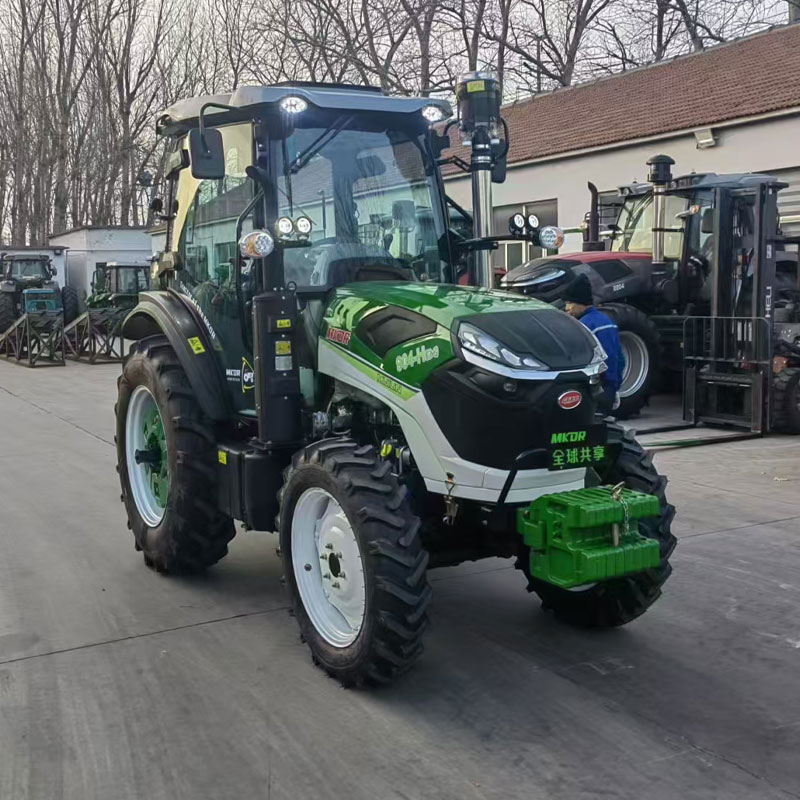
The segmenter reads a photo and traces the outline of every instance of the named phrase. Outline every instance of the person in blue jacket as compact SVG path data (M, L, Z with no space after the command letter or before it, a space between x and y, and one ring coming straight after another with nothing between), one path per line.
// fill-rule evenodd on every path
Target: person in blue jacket
M619 408L619 394L625 362L620 344L617 326L609 317L594 307L591 285L587 275L581 274L567 287L565 297L567 313L581 321L596 337L607 354L607 371L602 374L601 383L604 393L603 412Z

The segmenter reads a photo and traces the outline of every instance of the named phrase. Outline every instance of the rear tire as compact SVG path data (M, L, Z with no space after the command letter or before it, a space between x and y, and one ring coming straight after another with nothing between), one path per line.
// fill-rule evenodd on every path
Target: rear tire
M639 413L647 403L650 396L655 389L661 365L661 349L659 333L655 325L643 312L632 306L624 304L610 304L599 307L617 326L625 361L622 385L620 389L620 406L612 414L619 419L626 419Z
M339 438L319 441L296 453L286 473L280 496L279 532L286 581L302 636L310 648L314 663L346 686L387 683L410 668L422 652L422 638L428 624L427 611L431 596L426 573L429 556L420 543L420 520L412 513L405 491L391 472L390 462L380 460L372 446L361 446L351 440Z
M788 368L783 370L773 378L772 391L772 429L783 433L796 434L800 433L800 368Z
M16 307L14 295L8 292L0 292L0 334L5 333L11 326L14 322L16 318Z
M659 518L640 520L639 533L659 541L661 560L658 567L623 577L597 583L586 589L567 590L532 577L529 568L529 548L524 548L516 564L528 578L528 591L536 592L541 597L543 609L552 611L560 620L579 627L614 627L628 623L643 614L661 595L661 588L671 573L670 556L677 542L669 529L676 510L666 499L665 490L667 479L657 472L650 458L630 433L613 424L608 431L610 444L621 444L620 455L616 462L600 479L602 484L617 484L623 480L628 488L656 495L660 503Z
M116 407L116 429L117 465L129 527L134 535L136 549L143 552L145 563L161 573L197 573L220 560L227 552L227 544L235 534L233 521L217 509L216 456L214 431L202 412L193 390L172 348L164 336L154 336L137 342L126 360L118 384L118 401ZM128 440L130 428L129 412L136 412L142 398L146 404L154 401L163 429L167 463L166 496L162 502L146 502L142 486L147 484L149 476L136 472L147 470L147 465L135 463Z
M79 303L77 290L70 286L64 286L61 290L62 307L64 314L64 320L65 324L69 324L77 318L79 310Z

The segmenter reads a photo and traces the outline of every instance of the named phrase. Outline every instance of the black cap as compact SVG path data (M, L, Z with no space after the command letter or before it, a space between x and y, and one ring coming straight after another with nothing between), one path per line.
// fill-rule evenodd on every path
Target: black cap
M565 301L579 304L589 306L593 304L593 298L591 285L589 279L585 274L580 274L567 288L564 297Z

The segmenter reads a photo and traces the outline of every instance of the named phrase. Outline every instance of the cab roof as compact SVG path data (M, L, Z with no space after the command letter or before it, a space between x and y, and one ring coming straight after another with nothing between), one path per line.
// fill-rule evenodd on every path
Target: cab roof
M287 96L303 97L311 106L323 109L340 109L348 111L366 111L405 114L418 113L426 105L436 105L448 116L452 116L452 108L448 102L440 99L421 97L389 97L374 87L339 84L324 84L298 82L266 86L243 86L228 94L198 96L179 101L165 110L157 119L156 128L159 135L179 135L196 126L201 108L209 102L230 106L231 110L212 108L206 110L204 117L208 124L217 125L248 118L247 110L260 106L274 106Z

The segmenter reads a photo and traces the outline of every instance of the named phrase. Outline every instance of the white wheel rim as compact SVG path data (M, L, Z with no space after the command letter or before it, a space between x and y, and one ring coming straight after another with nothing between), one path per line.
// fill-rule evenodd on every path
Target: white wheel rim
M363 626L366 604L366 586L363 561L356 537L351 525L339 503L324 489L313 487L304 491L295 506L291 526L292 565L300 598L313 626L326 642L338 648L347 647L355 641Z
M646 381L649 370L649 353L645 342L639 335L629 331L619 331L620 345L624 356L625 364L623 371L621 386L619 392L621 397L627 397L633 395L641 389Z
M146 464L136 462L135 455L137 451L146 450L149 446L144 433L145 420L155 408L163 427L163 420L153 395L145 386L139 385L133 391L128 406L125 423L125 436L126 462L131 492L139 514L149 527L156 527L163 519L166 509L160 503L152 487L150 476L151 472Z

